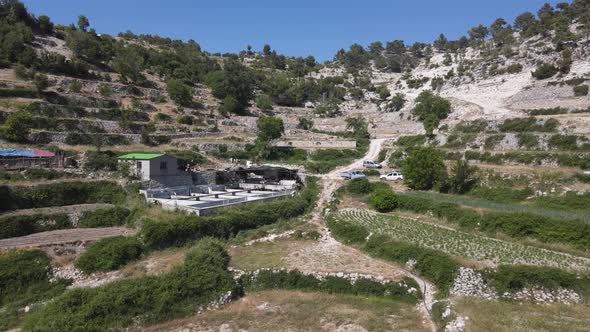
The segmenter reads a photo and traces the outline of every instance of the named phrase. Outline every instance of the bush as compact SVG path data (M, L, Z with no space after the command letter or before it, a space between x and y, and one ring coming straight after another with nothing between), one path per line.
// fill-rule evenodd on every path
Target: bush
M256 98L256 105L259 109L267 111L270 110L274 109L273 108L272 102L269 96L265 95L261 95Z
M80 93L82 88L82 86L81 82L77 80L73 80L69 85L69 89L70 93Z
M357 244L364 243L369 235L369 232L363 226L353 223L340 221L336 221L332 219L328 219L328 225L332 234L333 234L335 238L347 244Z
M427 90L420 93L420 94L416 99L416 105L412 111L412 112L424 125L424 127L428 135L431 135L434 129L438 127L440 120L445 119L451 111L451 105L449 101L442 97L436 96L430 91Z
M496 270L484 274L491 286L495 288L500 295L506 292L516 292L525 288L540 287L551 290L557 290L560 288L579 290L582 283L588 283L589 280L580 279L574 274L556 268L535 266L515 266L501 265Z
M520 133L517 135L519 147L525 147L523 148L530 149L537 148L539 144L539 141L537 136L529 133Z
M146 325L194 314L200 307L218 299L229 291L239 290L227 268L229 257L219 242L211 240L202 240L187 255L182 265L176 267L171 271L157 277L148 276L116 281L110 284L95 288L77 289L69 291L49 302L27 317L23 330L72 331L90 331L121 330L129 326Z
M104 83L100 83L98 87L98 91L102 97L108 97L112 95L112 90L110 85Z
M79 225L82 227L88 228L105 227L120 226L125 224L131 212L127 208L117 207L113 208L109 208L99 209L92 211L84 211L80 217L79 221Z
M310 130L312 129L314 124L313 120L308 119L303 117L299 117L298 122L297 128L300 129L306 130Z
M544 63L540 65L539 65L536 70L532 72L532 76L540 80L547 79L554 76L559 70L558 68L554 66L549 64Z
M369 202L371 206L380 212L389 212L397 207L397 196L392 190L388 188L389 189L380 189L373 192L370 197Z
M587 85L578 85L580 86L575 86L573 89L575 96L587 96L589 92L589 86Z
M361 195L367 194L371 192L373 188L371 184L367 178L357 178L351 180L346 184L346 188L347 192L354 194Z
M86 273L91 273L99 271L110 271L115 270L124 265L141 257L145 250L143 245L140 240L135 237L130 237L119 236L115 237L102 239L89 246L85 252L75 261L75 266Z
M386 109L387 112L397 112L404 108L406 102L405 95L401 93L396 93L389 103L387 104Z
M62 213L57 213L55 214L45 214L23 215L16 215L0 217L0 239L23 236L35 233L61 229L71 228L72 226L68 216Z
M181 116L176 119L177 123L182 124L189 125L193 125L193 120L195 119L191 116L187 115L182 115L184 116Z

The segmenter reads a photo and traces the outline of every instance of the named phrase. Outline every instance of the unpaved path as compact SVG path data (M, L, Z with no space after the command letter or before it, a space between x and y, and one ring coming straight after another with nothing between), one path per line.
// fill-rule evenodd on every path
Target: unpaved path
M128 236L136 234L137 231L132 229L121 227L109 227L105 228L95 228L69 229L43 232L25 236L0 240L0 248L36 247L78 242L83 241L95 241L104 238L123 235Z
M80 213L86 211L91 211L99 209L115 207L113 204L108 204L98 203L96 204L83 204L63 206L42 208L26 209L11 211L4 213L0 213L0 217L19 215L51 214L61 213L68 214L75 214Z
M361 272L385 277L398 279L402 276L408 276L414 279L422 288L424 301L417 305L423 319L423 323L432 331L436 331L436 326L431 317L430 312L435 300L434 295L436 291L435 287L429 282L390 263L369 256L354 248L343 245L332 237L326 226L323 216L323 212L334 192L344 181L337 175L341 172L361 168L363 160L376 160L382 146L386 139L373 139L365 156L361 159L355 161L349 165L338 168L327 174L320 176L321 190L317 205L312 214L311 222L319 226L322 236L317 245L306 247L297 252L291 253L287 259L288 263L297 265L299 269L306 271L317 271L334 272L334 268L342 272Z

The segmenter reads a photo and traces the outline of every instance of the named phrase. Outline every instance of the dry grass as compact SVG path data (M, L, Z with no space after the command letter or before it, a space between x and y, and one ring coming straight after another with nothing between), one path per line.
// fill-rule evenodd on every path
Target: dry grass
M278 242L258 243L248 246L235 247L230 249L229 253L231 257L230 266L237 268L241 270L250 271L260 268L280 268L287 267L283 259L288 256L291 247L298 244L293 242L303 242L301 241L276 241Z
M583 305L562 305L558 304L544 305L525 303L515 303L492 301L487 301L471 298L460 298L453 300L455 311L461 316L470 317L466 322L466 331L492 332L511 331L590 331L590 307Z
M206 312L190 319L176 320L143 330L152 331L210 331L231 330L236 331L241 329L249 331L398 331L426 331L418 312L414 306L389 300L342 295L336 295L290 291L275 290L271 291L254 292L220 310Z

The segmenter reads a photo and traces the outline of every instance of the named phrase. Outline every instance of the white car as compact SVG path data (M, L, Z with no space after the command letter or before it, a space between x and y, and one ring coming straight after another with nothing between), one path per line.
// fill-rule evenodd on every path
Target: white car
M363 161L363 167L368 168L382 168L382 165L378 163L371 160L367 160Z
M384 175L380 176L381 181L382 180L391 181L396 181L403 180L404 178L402 174L400 172L396 171L391 171Z

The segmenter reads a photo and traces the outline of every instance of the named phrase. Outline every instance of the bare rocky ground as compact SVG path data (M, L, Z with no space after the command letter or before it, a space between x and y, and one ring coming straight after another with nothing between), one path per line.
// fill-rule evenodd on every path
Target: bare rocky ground
M95 241L104 238L118 236L128 236L136 234L136 230L120 227L108 227L106 228L92 228L74 229L58 230L33 234L21 237L5 239L0 240L0 249L32 247L48 246L80 242Z

